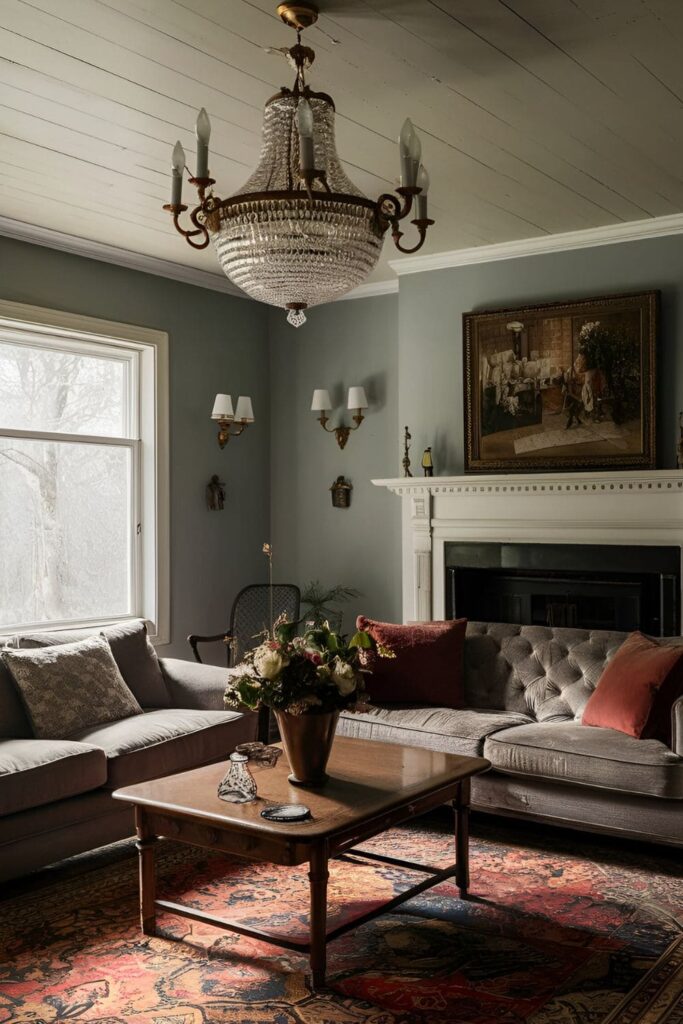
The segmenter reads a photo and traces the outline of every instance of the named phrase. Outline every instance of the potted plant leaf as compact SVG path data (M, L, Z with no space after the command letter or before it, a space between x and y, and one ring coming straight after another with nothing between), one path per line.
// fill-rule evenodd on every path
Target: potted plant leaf
M354 588L338 585L325 589L319 580L313 580L305 587L301 595L301 602L307 609L303 615L303 622L307 628L322 627L327 621L332 630L337 632L341 630L343 611L335 606L360 596L360 592Z

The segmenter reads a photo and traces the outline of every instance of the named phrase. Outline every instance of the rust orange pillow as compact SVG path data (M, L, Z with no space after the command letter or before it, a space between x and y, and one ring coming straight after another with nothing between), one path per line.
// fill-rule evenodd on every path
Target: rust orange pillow
M379 645L388 649L395 656L386 658L371 655L368 667L373 671L366 684L372 702L381 704L404 703L427 704L443 707L460 708L464 703L464 680L463 665L466 619L405 625L380 622L359 615L357 622L357 628L368 632Z
M671 746L671 705L683 692L683 646L666 646L635 631L626 640L603 671L595 690L587 702L582 719L584 725L611 728L637 738L656 738Z

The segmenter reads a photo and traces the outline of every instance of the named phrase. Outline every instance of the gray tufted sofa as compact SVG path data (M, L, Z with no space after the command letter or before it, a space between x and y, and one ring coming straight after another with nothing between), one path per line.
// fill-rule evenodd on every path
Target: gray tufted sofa
M582 711L606 664L627 636L623 633L472 622L468 624L465 648L466 708L456 710L420 705L375 707L367 714L343 714L338 728L342 735L420 746L448 753L482 755L491 761L492 771L473 780L472 803L477 810L683 846L683 698L674 705L672 750L659 740L638 740L614 730L581 725Z

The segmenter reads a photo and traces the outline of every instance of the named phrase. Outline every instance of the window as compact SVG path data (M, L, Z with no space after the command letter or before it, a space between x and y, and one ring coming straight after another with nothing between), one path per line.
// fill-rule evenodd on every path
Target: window
M0 304L0 633L111 622L141 616L151 622L150 632L163 643L168 633L167 412L167 337L161 333L7 303Z

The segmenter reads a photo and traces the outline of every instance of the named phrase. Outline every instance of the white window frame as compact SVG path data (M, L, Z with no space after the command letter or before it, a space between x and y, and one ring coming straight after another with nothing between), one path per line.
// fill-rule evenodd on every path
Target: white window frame
M131 580L133 614L116 618L92 619L75 622L38 624L34 627L42 632L100 626L142 617L147 621L150 638L157 645L170 643L169 402L168 335L160 331L7 301L0 300L0 331L12 335L11 341L36 347L44 340L45 346L64 339L73 350L125 360L133 375L131 391L138 401L130 416L135 438L126 438L2 429L1 436L58 440L62 442L109 444L130 447L132 458L138 460L138 470L132 478L140 484L132 488L130 516L133 529Z

